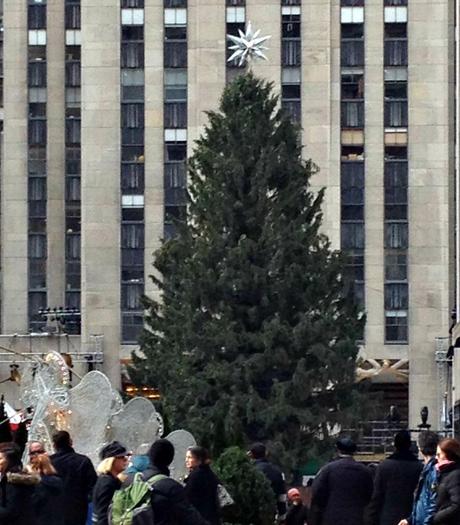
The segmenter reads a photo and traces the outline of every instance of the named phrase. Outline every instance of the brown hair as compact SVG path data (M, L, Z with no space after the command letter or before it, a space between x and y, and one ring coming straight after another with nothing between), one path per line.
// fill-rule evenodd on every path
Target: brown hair
M31 466L31 470L40 474L41 475L56 475L57 473L50 460L47 454L40 454L36 456L36 458Z
M447 459L450 461L460 462L460 442L455 439L450 438L446 438L441 441L438 445L441 450L445 453Z

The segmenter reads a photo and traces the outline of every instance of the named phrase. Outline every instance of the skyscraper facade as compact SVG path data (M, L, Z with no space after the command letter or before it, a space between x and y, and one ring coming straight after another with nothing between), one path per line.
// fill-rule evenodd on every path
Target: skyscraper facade
M152 255L163 237L174 235L173 218L185 215L186 161L207 120L205 111L215 109L225 84L245 69L236 62L230 62L226 34L237 34L248 22L270 36L267 62L253 63L254 73L273 82L283 108L301 125L305 157L312 158L321 170L312 180L315 189L326 187L323 227L334 247L345 250L355 298L367 312L367 325L362 335L361 374L384 386L390 403L409 404L409 420L415 425L421 406L428 406L434 414L440 414L442 393L437 386L436 341L447 337L454 298L454 4L446 0L138 0L3 0L3 123L1 193L1 324L2 342L13 334L36 334L48 329L43 309L59 307L81 311L81 333L74 335L74 343L84 354L96 335L103 337L104 369L116 383L120 381L120 360L128 359L143 323L141 296L158 293L148 277L152 272Z

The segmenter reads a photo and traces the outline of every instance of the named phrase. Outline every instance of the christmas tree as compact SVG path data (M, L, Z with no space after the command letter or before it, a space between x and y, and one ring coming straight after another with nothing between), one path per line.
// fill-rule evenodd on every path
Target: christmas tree
M137 383L159 386L163 399L164 408L174 427L183 426L193 432L200 443L218 453L231 444L244 446L251 441L266 441L282 465L289 468L327 450L331 432L359 417L360 395L354 382L357 347L355 342L362 330L365 318L347 295L342 255L331 250L328 239L321 232L323 190L315 195L308 187L317 169L311 160L302 160L299 131L280 110L271 85L249 74L239 77L225 89L218 112L209 112L209 122L189 162L189 202L187 222L179 223L177 236L163 244L155 256L153 280L161 292L159 299L146 299L148 329L144 331L141 342L143 357L134 357L133 378Z

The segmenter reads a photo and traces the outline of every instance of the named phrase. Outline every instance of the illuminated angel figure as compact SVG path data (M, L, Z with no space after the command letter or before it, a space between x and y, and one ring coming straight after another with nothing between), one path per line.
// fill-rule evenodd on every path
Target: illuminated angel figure
M249 63L254 58L259 58L267 61L267 58L262 51L269 49L262 44L272 37L270 36L259 36L260 30L253 32L251 22L248 22L245 33L239 29L239 37L232 35L227 35L227 38L234 44L228 48L235 52L229 57L228 62L235 60L239 60L239 66L245 65L243 63Z

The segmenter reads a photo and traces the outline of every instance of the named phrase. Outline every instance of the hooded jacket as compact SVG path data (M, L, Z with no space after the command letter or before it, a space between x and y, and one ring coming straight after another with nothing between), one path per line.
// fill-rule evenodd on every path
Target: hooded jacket
M19 472L10 472L0 480L0 525L36 525L36 518L33 507L32 498L34 491L39 482L40 478L36 475Z

